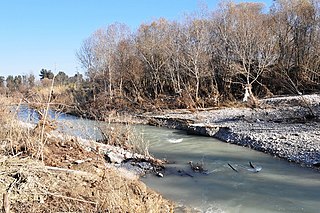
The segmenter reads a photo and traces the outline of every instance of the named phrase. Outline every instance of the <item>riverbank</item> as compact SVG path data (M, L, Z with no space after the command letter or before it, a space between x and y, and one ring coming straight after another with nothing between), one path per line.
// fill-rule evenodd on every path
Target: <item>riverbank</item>
M1 148L0 161L1 166L0 173L0 194L4 196L0 202L0 206L9 210L3 212L116 212L171 212L174 208L174 203L164 198L158 193L150 189L143 183L139 179L139 173L132 170L131 171L115 166L118 163L111 162L125 154L128 158L131 153L120 148L102 144L92 141L74 137L61 137L61 135L46 133L46 141L41 152L42 156L38 160L37 153L25 144L20 146L13 141L13 147L3 139ZM138 154L132 154L132 158L137 160L142 159L147 161L146 157ZM13 150L11 154L11 147Z
M179 110L167 111L157 114L144 114L143 117L149 120L149 124L154 125L185 130L191 134L196 134L214 137L220 140L230 143L248 147L252 149L264 152L302 165L307 167L318 168L320 164L320 95L312 95L272 98L259 100L260 104L260 108L227 108L203 110L194 112L186 110Z
M139 180L138 174L113 166L127 159L140 160L146 162L155 161L156 159L131 152L122 148L80 138L61 134L56 131L56 122L51 120L42 120L36 125L21 122L16 119L16 113L10 110L11 102L5 98L0 97L1 102L0 109L0 193L1 197L0 204L3 212L131 212L173 212L174 204L149 188Z

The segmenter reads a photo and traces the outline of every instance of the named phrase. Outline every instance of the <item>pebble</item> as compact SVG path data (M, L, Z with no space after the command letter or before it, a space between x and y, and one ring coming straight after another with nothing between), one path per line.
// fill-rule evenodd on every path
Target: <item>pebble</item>
M220 127L212 136L227 142L249 147L253 149L260 150L273 155L304 165L312 166L316 162L320 162L320 140L319 135L320 125L319 121L310 123L301 123L289 122L293 118L298 119L303 117L309 113L309 109L301 106L297 104L300 96L295 96L291 97L271 98L270 99L260 100L260 104L269 105L267 109L234 108L226 108L217 110L203 111L197 112L198 117L203 119L196 119L192 114L184 113L170 113L170 119L175 118L182 120L185 119L194 119L194 127L198 123L204 123L208 126L213 127ZM320 95L303 96L309 102L314 114L320 119ZM183 129L183 125L175 125L175 128Z

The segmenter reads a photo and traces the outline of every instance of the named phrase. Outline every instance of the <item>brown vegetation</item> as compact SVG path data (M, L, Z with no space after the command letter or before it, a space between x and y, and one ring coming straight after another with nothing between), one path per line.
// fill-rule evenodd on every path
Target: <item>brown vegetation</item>
M63 139L51 138L49 133L50 129L45 128L46 122L42 125L38 125L39 130L34 130L34 127L29 126L16 120L14 113L10 112L9 102L1 96L1 103L7 103L0 106L0 138L1 144L0 151L0 192L4 199L0 201L0 204L3 208L5 212L13 211L14 212L169 212L173 211L173 205L158 194L150 190L142 183L136 179L129 179L113 168L106 167L104 156L92 151L88 151L78 143L75 138Z
M80 165L77 170L65 169L66 170L49 167L40 162L26 158L12 158L10 157L5 159L1 158L1 172L0 177L2 181L0 189L0 194L7 194L10 203L10 207L13 212L169 212L172 208L172 204L162 198L162 196L150 190L142 183L136 180L127 179L114 170L105 168L103 164L91 163L87 165ZM0 201L0 205L4 204Z
M54 89L53 97L65 111L96 119L102 119L112 110L119 112L139 112L179 108L186 108L193 110L198 108L220 106L226 103L242 100L253 106L257 105L256 98L269 97L275 95L306 94L320 91L320 62L319 58L320 44L320 17L319 0L275 0L268 12L262 3L246 3L222 2L218 8L212 11L202 9L186 16L179 22L161 18L150 23L142 23L136 32L131 32L127 25L116 23L99 29L84 41L77 53L77 57L85 70L85 80L79 72L71 78L61 71L55 76L50 70L40 70L41 84L37 87L42 89L49 86L52 78L56 79L54 85L65 89L63 93L59 93L59 89ZM4 85L4 78L0 76L0 91L11 94L21 91L32 102L39 101L38 90L32 89L35 85L34 76L8 76Z
M319 0L313 0L301 1L276 0L268 12L264 11L263 3L241 3L237 4L232 2L222 3L217 10L210 12L203 10L186 17L182 22L171 22L162 18L149 24L143 24L132 34L124 24L114 24L98 30L85 40L77 55L83 66L87 71L88 80L86 90L89 95L85 103L76 97L80 107L87 109L94 107L107 111L111 109L152 110L167 108L185 108L212 107L228 101L240 100L249 101L251 106L257 104L254 96L263 97L272 95L309 93L319 91L320 79L319 67L320 63L318 53L320 49L319 36Z
M149 149L149 144L143 139L142 135L140 135L134 130L134 126L127 124L115 123L111 125L102 125L99 130L103 133L103 138L100 142L114 146L117 146L125 149L130 151L134 153L143 154L141 155L149 156L148 147Z

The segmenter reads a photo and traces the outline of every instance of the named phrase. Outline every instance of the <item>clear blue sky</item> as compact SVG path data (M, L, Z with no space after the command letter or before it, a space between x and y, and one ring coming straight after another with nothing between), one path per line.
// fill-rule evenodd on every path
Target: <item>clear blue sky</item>
M56 73L61 70L65 72L70 76L75 74L77 70L82 73L81 67L74 54L81 45L83 40L100 27L106 26L115 22L125 23L134 30L142 23L151 21L158 18L163 17L170 20L177 20L182 17L184 13L192 12L197 10L199 3L200 2L196 0L88 0L0 0L0 76L27 74L32 73L37 76L42 68L49 69ZM220 1L210 0L203 0L208 6L210 10L215 9ZM271 4L273 0L255 0L255 2L264 2L268 8ZM235 2L244 2L240 0Z

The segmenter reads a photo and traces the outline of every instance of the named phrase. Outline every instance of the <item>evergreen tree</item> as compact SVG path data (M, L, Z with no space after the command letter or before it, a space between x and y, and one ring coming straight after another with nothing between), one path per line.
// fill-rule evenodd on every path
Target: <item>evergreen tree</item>
M61 71L56 75L55 79L55 83L57 84L64 85L62 84L67 84L68 82L69 77L68 76L65 72Z
M31 73L28 77L28 86L31 88L35 86L35 76L32 74Z
M0 86L2 89L5 85L4 86L5 78L4 76L0 76Z
M45 79L45 78L49 79L53 79L54 75L51 70L41 69L40 74L41 75L39 75L41 80Z
M12 92L15 90L14 77L11 75L9 75L6 79L6 85L9 91Z

